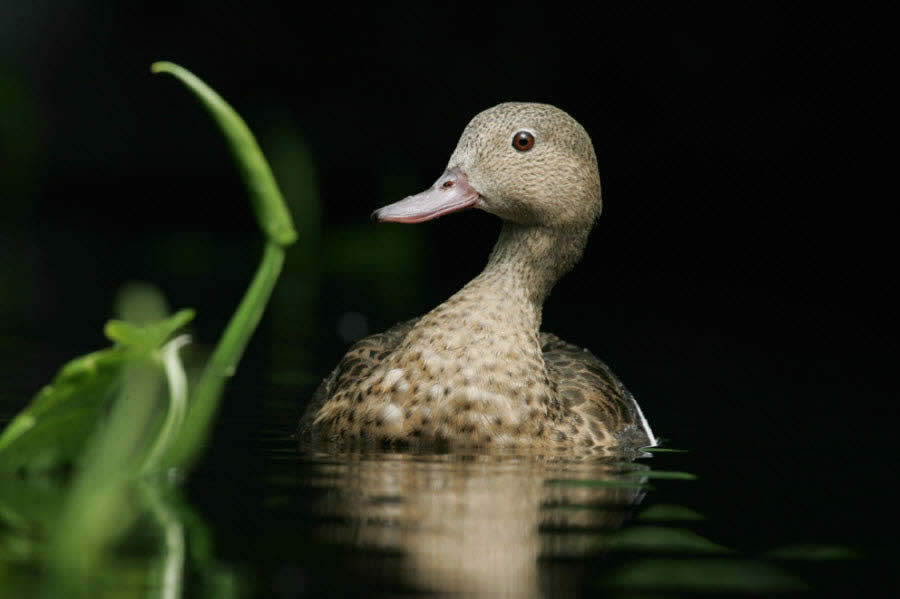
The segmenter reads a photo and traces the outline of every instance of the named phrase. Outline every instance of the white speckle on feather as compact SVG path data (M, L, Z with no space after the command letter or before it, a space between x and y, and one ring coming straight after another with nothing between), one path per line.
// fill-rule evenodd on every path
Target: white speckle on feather
M510 435L506 434L500 434L494 436L494 441L495 445L500 446L508 447L514 445L514 439Z
M423 351L423 363L426 371L429 375L434 376L438 374L443 363L443 361L437 354L431 353L426 358Z
M506 422L518 423L519 418L513 409L512 401L506 396L481 389L473 386L465 387L463 391L468 399L479 404L479 408L484 414L496 416L500 416Z
M436 401L443 397L443 388L440 384L435 384L430 388L429 392L429 396L431 400Z
M383 380L383 385L386 387L390 387L404 376L404 370L396 368L389 371L385 376Z
M394 404L390 403L383 406L380 411L380 415L383 419L385 425L391 428L399 427L402 423L402 412L400 408Z

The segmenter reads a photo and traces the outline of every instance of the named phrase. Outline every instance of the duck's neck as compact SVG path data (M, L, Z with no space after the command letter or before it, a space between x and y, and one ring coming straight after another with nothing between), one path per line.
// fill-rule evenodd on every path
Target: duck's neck
M571 268L580 256L583 249L586 232L566 231L545 227L519 225L507 222L503 226L498 240L483 271L446 303L452 306L465 299L475 300L479 310L486 313L503 314L501 326L528 330L535 333L539 330L543 303L556 281Z
M587 232L538 226L528 226L505 222L484 271L479 277L503 280L505 285L511 285L525 292L528 299L539 310L557 280L572 268L582 254Z
M588 231L561 230L545 227L527 226L505 223L484 270L455 294L422 318L406 340L409 346L424 344L442 352L468 352L474 355L492 356L497 350L496 342L509 343L519 349L529 347L539 356L538 336L541 320L543 302L555 283L580 257Z

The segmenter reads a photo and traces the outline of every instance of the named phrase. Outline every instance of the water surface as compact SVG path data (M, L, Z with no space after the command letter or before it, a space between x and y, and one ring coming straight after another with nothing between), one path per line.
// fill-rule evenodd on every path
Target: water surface
M291 440L274 430L263 442L267 465L263 478L265 519L296 539L289 557L268 573L275 592L284 597L320 594L394 596L398 594L541 597L572 596L670 596L724 594L769 596L809 591L809 576L783 559L734 549L708 535L721 528L683 501L701 481L681 468L691 463L690 455L665 448L636 455L583 458L513 454L376 452L351 454L299 453Z
M826 531L815 535L815 515L800 506L829 506L832 499L809 483L809 473L799 468L810 456L768 455L677 450L673 443L621 455L581 457L511 453L379 451L330 452L300 447L292 435L291 407L265 400L259 418L226 413L203 463L189 476L184 493L139 486L133 498L146 504L146 514L119 539L93 583L99 591L90 596L129 597L234 597L401 596L627 597L852 595L861 585L880 590L865 552ZM0 596L33 596L47 589L41 565L63 493L58 481L9 479L0 483Z
M346 567L368 569L366 584L442 593L536 596L549 590L574 592L579 580L561 575L553 560L577 559L591 552L604 551L604 534L620 529L646 493L643 468L614 458L579 461L521 455L417 455L406 453L333 456L323 454L300 456L288 454L272 460L270 504L275 511L295 508L297 486L315 492L306 512L314 542L353 550ZM390 561L390 568L374 567L381 560Z

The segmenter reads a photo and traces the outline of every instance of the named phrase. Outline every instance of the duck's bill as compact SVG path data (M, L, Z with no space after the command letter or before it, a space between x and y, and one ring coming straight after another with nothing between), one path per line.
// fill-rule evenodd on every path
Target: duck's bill
M386 222L417 223L427 221L443 215L475 207L479 204L481 197L468 183L465 173L457 169L447 170L428 190L376 210L372 215L372 220L376 222Z

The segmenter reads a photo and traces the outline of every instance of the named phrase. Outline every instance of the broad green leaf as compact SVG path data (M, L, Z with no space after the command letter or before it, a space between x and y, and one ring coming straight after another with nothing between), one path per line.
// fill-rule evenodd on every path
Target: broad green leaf
M128 358L128 352L123 348L113 348L82 356L65 365L51 384L44 387L30 404L11 421L0 437L0 473L24 470L47 470L75 457L83 447L88 436L95 426L104 406L114 394L119 380L119 372Z
M150 360L163 369L162 358L156 354L167 337L193 317L193 311L183 310L166 319L140 327L113 321L106 326L110 336L118 345L73 359L62 367L52 383L44 387L26 408L11 421L0 436L0 473L22 471L46 471L76 459L120 385L122 371L128 364Z

